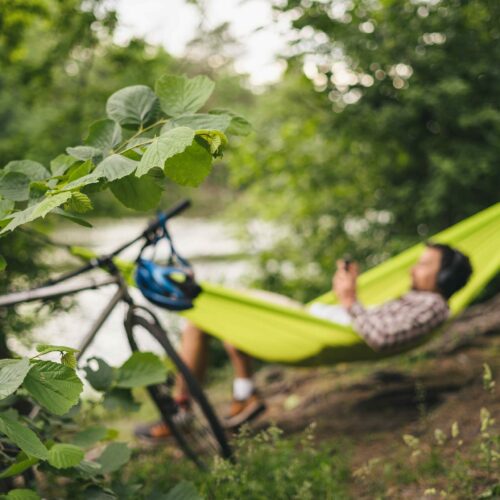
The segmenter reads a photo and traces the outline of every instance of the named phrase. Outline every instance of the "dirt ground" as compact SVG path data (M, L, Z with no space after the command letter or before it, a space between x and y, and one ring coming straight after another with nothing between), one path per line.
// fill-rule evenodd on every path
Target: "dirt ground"
M274 423L284 430L286 434L293 434L307 428L314 421L316 425L315 435L318 442L348 439L352 444L352 470L358 470L370 462L408 460L411 451L403 442L403 435L410 434L417 437L423 442L432 442L435 438L435 429L441 429L449 434L451 425L456 421L460 430L461 446L465 449L478 437L480 429L479 411L483 407L488 408L493 418L500 424L500 401L498 396L485 390L483 386L484 362L491 367L498 394L500 383L500 296L486 304L471 309L448 328L440 339L420 352L375 363L358 363L311 369L302 369L277 366L268 366L258 372L257 382L269 408L252 425L257 430ZM395 490L391 498L420 498L413 484ZM370 492L365 490L362 481L358 481L352 497L371 498Z

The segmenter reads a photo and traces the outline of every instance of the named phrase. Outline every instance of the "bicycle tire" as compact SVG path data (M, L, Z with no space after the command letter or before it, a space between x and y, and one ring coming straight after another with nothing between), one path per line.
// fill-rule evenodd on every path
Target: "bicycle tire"
M139 350L134 334L134 327L139 326L148 332L161 346L178 371L183 376L191 396L191 401L198 407L194 409L198 425L197 432L201 431L210 434L202 437L213 440L217 446L214 454L226 459L232 459L232 450L227 440L225 432L209 401L199 383L174 348L155 314L150 309L135 305L129 308L125 322L125 328L130 346L133 351ZM175 440L185 455L201 468L208 468L206 461L207 450L199 444L205 445L210 443L193 442L194 435L192 430L187 431L177 424L173 417L178 408L175 404L171 395L171 385L167 383L148 386L147 390L165 422L169 427ZM150 320L136 313L137 309L149 315Z

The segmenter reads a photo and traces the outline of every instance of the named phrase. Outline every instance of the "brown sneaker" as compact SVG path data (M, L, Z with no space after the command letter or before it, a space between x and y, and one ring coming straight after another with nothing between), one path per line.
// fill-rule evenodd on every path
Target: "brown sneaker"
M136 426L134 430L134 435L139 438L151 442L161 442L167 440L172 436L172 432L169 426L162 420L149 424L144 424ZM180 404L179 408L173 418L174 424L179 428L189 427L193 419L193 414L188 403Z
M248 398L244 400L239 400L233 399L228 414L224 418L224 427L227 429L235 429L256 417L266 409L266 405L255 392Z

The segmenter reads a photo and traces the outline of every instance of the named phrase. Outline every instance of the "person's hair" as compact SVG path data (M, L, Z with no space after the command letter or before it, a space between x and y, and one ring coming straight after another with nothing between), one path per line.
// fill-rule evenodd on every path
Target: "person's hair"
M458 250L448 245L428 241L425 246L439 250L441 254L441 260L436 282L438 289L444 297L448 299L456 292L462 288L468 281L473 271L469 258L464 254Z

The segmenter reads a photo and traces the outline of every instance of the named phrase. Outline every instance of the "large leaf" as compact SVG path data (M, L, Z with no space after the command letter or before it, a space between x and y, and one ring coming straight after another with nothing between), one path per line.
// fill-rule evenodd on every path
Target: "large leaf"
M16 201L26 201L29 197L29 190L30 180L28 176L18 172L6 172L0 179L0 195L9 200Z
M138 411L140 407L139 403L135 402L131 389L120 388L116 388L106 393L103 402L103 407L109 411L120 410L126 412L133 412Z
M198 186L206 177L210 172L212 164L212 158L206 149L195 141L192 145L187 148L184 152L171 158L166 161L164 169L165 174L171 179L179 184L189 186Z
M116 92L109 97L106 106L106 112L109 118L115 121L121 125L142 125L148 122L148 121L154 113L157 98L153 91L148 87L144 85L137 85L124 88Z
M1 254L0 257L0 271L2 271L6 268L7 264L5 259Z
M104 159L96 168L94 171L94 175L101 177L105 177L108 181L113 181L125 177L134 172L138 165L138 162L125 157L119 154L114 154Z
M194 113L200 109L205 103L213 92L215 86L214 82L207 77L201 75L191 79L184 76L165 75L156 82L155 91L159 98L162 110L169 116L173 117L177 117L181 115Z
M93 123L89 128L89 133L85 141L85 144L101 150L105 155L122 141L122 133L120 125L114 121L109 119L104 119Z
M0 360L0 399L2 399L13 393L22 383L30 368L30 364L28 358L24 358L20 359L4 359Z
M5 434L10 439L23 451L29 456L44 459L48 458L48 451L40 440L33 431L10 416L5 413L0 413L0 433Z
M31 206L22 211L15 213L9 223L0 233L1 234L14 229L20 225L33 221L39 217L43 217L52 210L57 207L66 202L71 196L71 192L62 192L64 193L59 193L52 196L48 196L39 203Z
M0 473L0 479L2 479L16 475L20 474L34 465L38 463L39 459L30 457L23 451L18 454L14 463Z
M73 444L81 447L86 448L94 444L107 438L108 436L108 431L105 427L99 426L93 426L79 432L73 436L72 440Z
M160 359L155 354L148 352L136 352L118 369L116 387L129 388L143 386L165 382L167 369Z
M84 368L87 380L94 389L98 391L105 391L110 388L114 380L114 369L101 358L93 357L88 359L88 364ZM95 370L92 365L92 364L98 364Z
M135 210L144 211L150 210L157 207L161 197L162 190L154 180L153 178L147 175L138 179L133 173L109 184L111 191L120 202L127 207Z
M101 467L100 473L106 474L117 470L128 462L131 456L131 451L125 443L117 442L115 443L110 443L97 460Z
M154 139L147 149L140 162L136 172L136 177L141 177L153 168L158 167L163 169L166 160L171 157L184 151L188 146L192 144L195 134L193 130L187 127L178 127L168 131L164 134Z
M190 115L184 115L177 118L173 121L176 126L183 126L191 128L196 131L197 130L204 129L219 130L223 132L228 128L231 122L231 117L227 114L194 114Z
M75 158L68 155L62 154L51 160L50 165L51 171L54 176L60 176L64 174L75 162Z
M91 146L86 146L80 145L82 146L70 147L66 148L66 152L71 156L76 159L84 161L91 160L99 157L103 155L101 150Z
M78 402L79 396L83 389L83 384L76 374L74 370L64 365L48 361L35 361L24 381L24 386L30 393L35 400L49 411L58 415L63 415L73 406Z
M25 175L32 181L37 181L44 180L50 177L50 172L41 164L37 162L30 160L20 160L9 162L4 169L4 172L14 172L21 173Z
M60 469L73 467L79 464L84 459L84 451L79 447L73 444L57 443L50 448L48 455L48 462L54 467Z

